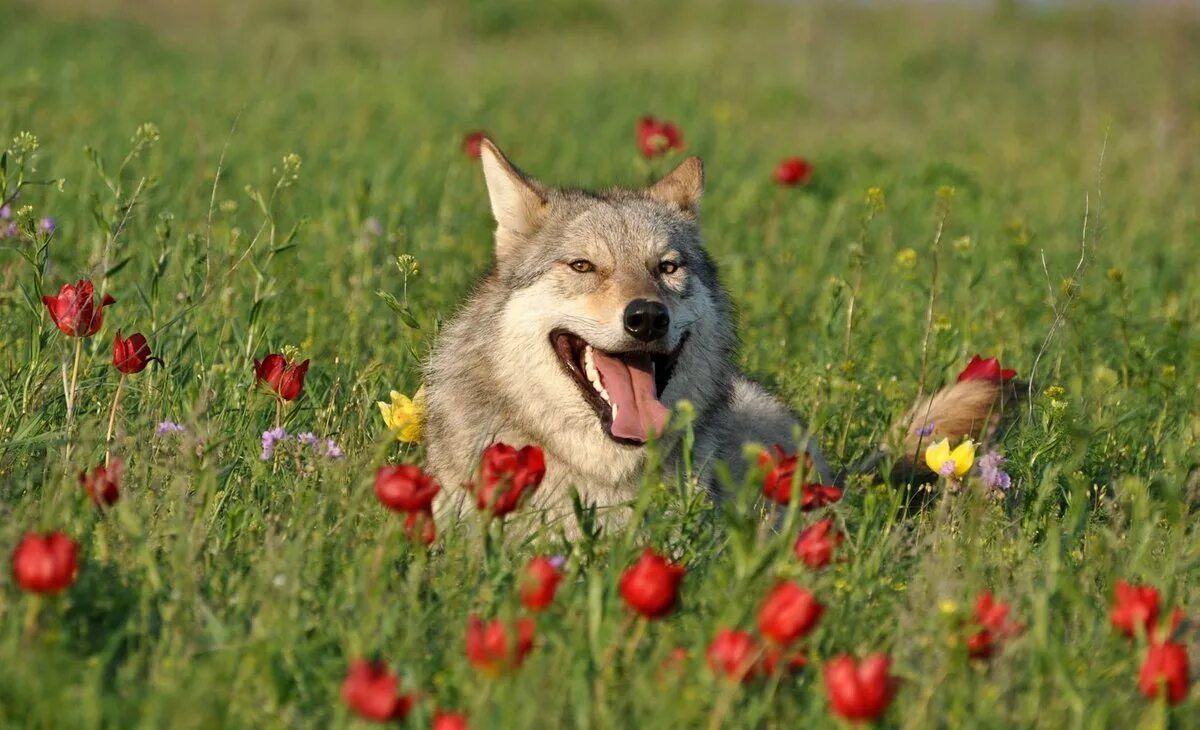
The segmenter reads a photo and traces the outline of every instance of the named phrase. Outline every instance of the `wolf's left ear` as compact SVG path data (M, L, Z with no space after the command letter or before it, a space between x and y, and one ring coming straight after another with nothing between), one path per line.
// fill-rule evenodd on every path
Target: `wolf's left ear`
M487 188L494 217L498 225L497 234L498 254L503 254L514 236L523 237L536 231L544 221L546 205L546 196L542 186L527 176L512 164L489 138L481 142L480 155Z
M677 207L682 211L693 216L698 215L700 199L702 195L704 178L703 164L700 158L694 155L688 157L671 172L646 190L649 197L665 204Z

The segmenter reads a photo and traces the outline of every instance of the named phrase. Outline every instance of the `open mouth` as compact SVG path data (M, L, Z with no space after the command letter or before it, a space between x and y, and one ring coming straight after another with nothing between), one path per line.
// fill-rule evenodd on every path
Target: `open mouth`
M584 398L596 411L605 432L616 442L634 445L644 444L652 433L656 436L662 433L669 410L659 401L659 396L666 388L679 355L687 339L686 333L672 352L663 354L640 351L610 353L594 348L582 338L566 330L556 329L550 333L550 343L568 372L582 391Z

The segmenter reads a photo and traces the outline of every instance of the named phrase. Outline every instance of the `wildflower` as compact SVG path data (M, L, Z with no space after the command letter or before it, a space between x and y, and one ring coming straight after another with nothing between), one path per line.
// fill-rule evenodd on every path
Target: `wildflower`
M805 529L800 533L794 547L794 551L798 558L811 568L819 569L825 566L830 562L833 550L844 541L844 536L834 529L832 519L826 517Z
M929 422L924 425L918 429L917 433L920 437L924 438L930 436L934 432L935 428L935 423Z
M74 284L64 284L57 296L43 296L42 300L47 307L56 326L65 334L72 337L91 337L102 327L104 307L114 304L117 300L105 293L97 307L94 300L94 288L91 280L81 280Z
M824 668L824 682L831 709L838 716L852 722L874 720L882 715L890 703L896 689L896 681L890 674L890 658L883 654L873 654L858 662L848 655L842 655L827 662Z
M55 219L51 217L42 217L37 224L37 230L46 235L51 235L55 232L57 227Z
M996 357L990 357L985 359L975 354L964 370L957 377L957 382L976 379L988 380L1002 383L1012 380L1016 374L1016 369L1003 369Z
M16 584L26 591L41 594L52 594L60 592L70 586L76 579L78 572L78 544L61 532L39 534L30 532L25 535L12 554L12 573Z
M778 645L788 645L810 633L815 627L823 611L823 607L810 592L793 582L780 582L774 587L761 606L758 621L759 630L764 637Z
M174 434L186 432L186 427L181 424L168 420L158 423L155 432L156 436L162 437Z
M415 695L409 694L404 695L398 694L399 679L382 661L355 660L351 663L341 689L343 701L355 712L366 719L378 722L402 720L409 714L416 699Z
M526 618L520 619L507 626L499 618L486 624L473 614L469 617L466 638L466 654L471 664L490 676L497 676L506 670L519 668L533 647L535 626L533 620Z
M912 248L904 248L897 252L895 259L896 266L902 269L911 269L915 267L918 259L917 252Z
M383 505L395 511L412 512L430 510L434 498L441 488L437 482L415 465L391 465L385 464L377 469L374 487L376 496Z
M1011 485L1011 476L1004 471L1003 466L1008 460L997 451L990 451L979 460L980 478L987 487L999 490L1008 490Z
M79 480L89 496L97 506L111 506L117 502L120 496L120 485L122 462L118 459L114 459L107 467L103 465L97 466L91 474L82 471L79 476Z
M802 185L807 183L811 180L813 173L813 166L805 159L801 157L790 157L781 161L774 170L773 177L778 184L788 186Z
M1148 649L1139 674L1139 687L1143 695L1149 699L1155 699L1165 687L1167 701L1172 704L1177 704L1187 697L1189 686L1189 661L1186 645L1172 642L1156 642L1152 641Z
M552 603L558 586L563 577L552 559L539 556L532 559L526 568L520 589L520 601L527 608L533 611L541 611Z
M638 121L635 132L638 147L642 154L648 158L656 157L669 151L682 152L685 148L681 132L675 123L660 120L652 116L646 116Z
M772 447L773 453L765 451L759 455L758 462L760 467L772 466L764 478L763 487L764 495L783 505L789 504L791 498L792 488L799 457L795 454L788 456L778 444ZM801 502L801 509L807 511L840 501L843 490L831 485L802 483L800 484ZM805 452L805 468L802 477L812 470L812 457Z
M5 204L0 207L0 220L10 220L12 216L12 211L11 204Z
M289 436L283 427L278 427L262 433L262 452L260 458L263 462L273 459L274 451L278 444L288 439Z
M432 721L431 730L468 730L469 725L467 716L463 713L447 712L443 712L439 711L434 714Z
M117 370L126 375L138 373L144 370L152 360L162 364L161 359L152 356L150 348L144 336L140 333L135 333L126 339L122 338L121 331L117 330L113 343L113 364Z
M407 513L404 524L404 529L406 536L410 541L429 546L436 540L436 527L431 508Z
M1009 604L995 601L990 591L984 591L977 600L974 611L974 619L980 629L967 639L968 656L978 659L990 658L994 653L1000 640L1016 636L1024 631L1024 627L1017 623L1008 621Z
M481 157L481 146L484 139L487 139L488 135L482 131L473 131L464 136L462 144L463 150L469 158L478 159Z
M926 462L930 469L944 477L952 477L961 478L969 471L973 464L977 444L968 438L951 451L948 439L944 438L928 447L925 454Z
M757 652L753 637L747 632L738 630L720 629L706 650L706 661L710 669L715 673L737 682L743 682L751 678L754 672Z
M304 381L309 365L308 359L297 365L290 359L285 358L282 354L270 353L261 361L254 361L256 384L266 385L282 399L286 401L295 400L302 392Z
M687 572L683 566L672 563L647 547L639 560L622 574L619 585L620 593L628 607L646 618L653 619L661 618L671 612L677 603L678 587Z
M322 455L331 459L341 459L345 457L345 453L344 452L334 439L326 439L324 447L324 452Z
M1115 598L1110 619L1112 625L1127 636L1132 637L1137 633L1139 627L1148 635L1157 625L1160 608L1160 594L1154 587L1133 585L1123 581L1117 581L1115 588Z
M363 224L363 229L365 233L373 237L378 237L384 234L384 229L380 220L376 217L373 216L366 219Z
M320 448L321 442L320 438L316 436L314 432L302 432L296 436L296 440L300 443L309 447L315 450Z
M377 402L387 428L394 431L398 440L404 442L418 442L422 439L426 415L426 402L425 389L422 384L411 399L395 390L390 392L390 403Z
M533 492L539 486L545 474L545 464L543 451L539 446L528 445L518 450L504 443L494 443L486 448L483 454L479 486L467 485L475 493L477 509L490 511L494 516L503 516L515 510L526 490Z
M765 674L772 676L782 673L793 673L808 665L808 657L802 652L795 652L789 653L784 649L769 645L765 650L762 662L762 668Z

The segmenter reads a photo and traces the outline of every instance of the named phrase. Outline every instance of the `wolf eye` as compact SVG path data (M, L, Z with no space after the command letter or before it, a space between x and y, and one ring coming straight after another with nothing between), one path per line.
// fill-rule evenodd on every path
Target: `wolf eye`
M584 259L577 259L569 263L569 266L575 271L579 273L589 273L594 271L595 267L593 263Z
M666 275L674 274L678 270L679 266L677 262L669 260L664 260L659 263L658 269L661 274Z

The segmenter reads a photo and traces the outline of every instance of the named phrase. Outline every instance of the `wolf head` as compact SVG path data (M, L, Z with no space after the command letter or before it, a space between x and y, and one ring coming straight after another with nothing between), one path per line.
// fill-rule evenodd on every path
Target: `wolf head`
M535 181L512 164L491 141L483 141L481 159L496 227L494 268L485 287L502 293L499 342L494 353L503 389L522 416L524 430L544 443L565 442L562 448L590 449L593 455L639 447L662 432L671 405L685 398L701 412L728 391L734 340L729 302L718 281L714 265L700 244L699 205L703 187L703 169L699 158L689 157L663 179L648 188L597 193L552 188Z

